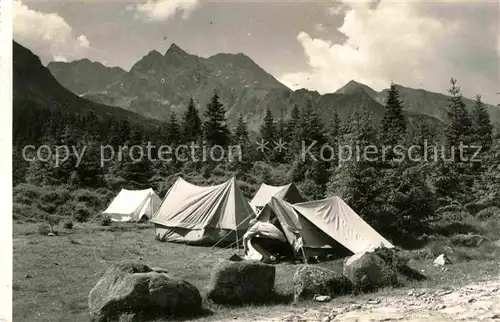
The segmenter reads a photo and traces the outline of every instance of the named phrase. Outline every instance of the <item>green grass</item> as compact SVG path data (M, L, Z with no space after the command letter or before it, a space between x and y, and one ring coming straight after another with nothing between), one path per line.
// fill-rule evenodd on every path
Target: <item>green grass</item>
M76 223L72 231L58 228L59 236L50 237L37 234L37 224L15 224L13 240L14 250L14 272L13 291L14 321L69 321L76 322L89 320L87 299L88 293L111 263L123 260L141 261L153 267L161 267L167 269L170 275L189 281L199 288L203 295L211 273L212 266L220 259L228 257L237 250L215 248L188 246L180 244L158 242L154 238L154 230L147 224L113 224L107 228L96 225ZM461 262L448 266L446 271L432 266L432 259L421 259L412 262L412 266L424 271L431 279L418 284L412 284L407 287L445 287L463 284L493 276L498 276L500 270L499 260L486 259ZM203 303L214 314L198 319L202 321L213 321L229 316L236 316L243 319L266 316L280 310L291 309L289 304L253 307L229 308ZM278 264L277 268L275 288L278 293L289 295L293 292L293 276L296 266L292 264ZM342 270L342 261L338 260L333 262L318 264L337 271ZM374 295L362 295L361 297L347 296L335 300L344 302L355 302L361 298ZM300 307L312 307L319 304L311 302L298 305ZM391 292L395 290L380 290L378 293Z

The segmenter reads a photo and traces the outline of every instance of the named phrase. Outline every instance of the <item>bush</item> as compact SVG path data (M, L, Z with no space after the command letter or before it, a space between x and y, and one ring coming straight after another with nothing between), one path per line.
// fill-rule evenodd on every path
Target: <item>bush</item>
M44 190L40 187L29 184L20 184L13 188L13 202L16 203L30 205L34 204L40 197Z
M40 196L40 204L53 204L57 206L61 205L66 203L70 196L69 191L66 189L62 187L57 187L50 189L46 189L44 193Z
M316 200L324 198L324 192L322 186L309 179L304 180L306 181L301 182L298 186L299 190L302 192L304 197L309 200Z
M474 217L467 212L463 211L445 211L447 212L442 212L439 216L439 221L446 222L468 221L474 219Z
M101 219L101 226L110 226L112 222L111 217L107 215L103 215Z
M25 221L35 221L36 209L31 205L20 203L13 202L13 220L20 221L20 220Z
M477 213L476 216L479 219L484 220L492 218L500 218L500 208L496 207L489 207L487 208L482 210Z
M76 221L81 222L86 222L91 216L93 212L85 205L80 203L81 204L76 204L73 210L73 214L72 216Z
M459 213L463 211L462 207L460 205L456 204L448 204L450 205L443 206L436 210L437 213Z
M488 207L484 205L479 203L473 202L465 205L464 208L465 210L474 215L475 215L479 212L485 208L487 208Z
M72 200L73 200L78 203L84 203L90 207L94 208L98 208L102 207L103 201L103 195L100 194L95 191L93 191L85 189L79 189L71 193Z
M63 228L66 229L71 230L73 227L73 222L71 221L67 221L63 223Z
M37 228L39 234L42 235L46 236L47 235L52 231L51 226L49 224L43 223L38 226L38 230Z

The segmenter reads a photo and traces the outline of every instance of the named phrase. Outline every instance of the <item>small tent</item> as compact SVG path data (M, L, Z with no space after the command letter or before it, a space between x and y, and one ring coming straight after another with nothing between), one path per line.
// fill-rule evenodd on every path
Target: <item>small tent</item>
M130 221L137 222L145 217L150 219L160 206L161 200L155 192L151 189L139 190L132 190L122 189L103 213L110 216L112 221L120 221L125 222Z
M165 196L160 207L151 222L155 223L157 239L175 242L182 242L194 244L211 244L221 242L234 242L240 240L248 228L248 221L255 216L254 211L238 187L234 178L224 183L213 186L197 186L186 181L179 177Z
M292 183L282 186L274 186L263 183L258 190L253 198L250 202L252 205L258 209L262 209L270 201L273 196L284 200L292 204L307 201L301 194L298 188Z
M339 252L346 255L361 252L383 246L390 248L395 247L377 232L358 215L338 196L316 201L291 204L279 198L272 197L270 202L265 206L258 216L258 221L272 222L281 229L292 246L301 245L307 254L317 254Z

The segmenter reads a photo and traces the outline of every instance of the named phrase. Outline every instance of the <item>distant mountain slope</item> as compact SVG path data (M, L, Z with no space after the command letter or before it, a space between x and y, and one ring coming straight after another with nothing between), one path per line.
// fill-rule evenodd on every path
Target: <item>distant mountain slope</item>
M234 124L239 114L243 115L252 130L257 130L263 118L267 107L271 109L276 118L289 115L294 105L303 106L309 102L314 105L327 124L333 110L337 110L342 120L346 120L356 109L369 110L373 113L375 121L382 117L387 90L378 92L365 85L352 81L334 93L322 95L317 92L304 89L293 91L283 85L244 54L230 54L224 53L205 58L189 54L173 43L164 55L153 50L138 61L128 73L100 65L94 65L85 60L68 63L49 64L48 67L56 78L65 86L76 93L93 101L121 107L145 116L163 120L167 118L171 111L182 114L190 97L194 98L202 112L216 90L227 110L228 121ZM419 115L437 121L436 124L446 121L447 96L422 90L416 90L399 86L401 96L408 116L413 117ZM500 108L488 106L494 120L500 120ZM93 79L97 75L103 75L102 80L96 83ZM466 99L466 104L470 107L473 101ZM80 66L93 66L87 70ZM88 70L88 74L81 71Z
M411 113L425 115L436 118L445 122L447 118L446 109L448 105L448 100L449 96L421 89L414 89L406 87L400 85L396 85L403 103L405 110ZM378 92L363 84L352 81L335 92L337 93L352 93L362 91L366 92L369 95L376 101L381 104L385 104L388 92L388 88ZM486 104L487 108L492 120L495 122L500 122L500 107ZM469 110L474 106L474 100L464 97L463 100Z
M13 46L13 109L23 104L28 104L33 107L38 108L44 108L82 114L92 111L98 116L103 117L115 116L120 118L127 117L134 121L150 123L157 123L152 120L118 107L102 105L79 97L58 83L58 82L47 68L43 66L39 58L26 48L14 41Z

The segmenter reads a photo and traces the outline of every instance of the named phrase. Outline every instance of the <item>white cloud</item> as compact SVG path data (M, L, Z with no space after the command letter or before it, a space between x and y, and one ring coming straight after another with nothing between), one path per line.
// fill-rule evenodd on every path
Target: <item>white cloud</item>
M183 19L187 19L189 16L200 4L198 0L147 0L147 2L142 4L136 4L134 8L136 11L139 17L154 21L163 21L175 16L178 12L182 12Z
M498 75L490 69L497 69L499 56L497 51L496 40L497 21L494 14L489 16L487 12L494 8L478 8L482 13L475 15L460 9L442 19L437 9L444 10L435 3L403 2L380 2L375 8L370 5L371 1L359 2L349 2L345 1L343 5L348 6L343 24L339 29L347 38L344 43L333 43L325 39L313 38L306 32L302 32L296 37L303 47L309 62L310 70L282 75L279 79L291 88L307 87L324 93L334 91L353 79L379 90L388 86L391 81L407 86L444 92L449 84L449 78L453 76L458 79L465 94L470 96L481 92L485 98L493 98L493 92L498 83ZM445 10L451 10L455 4L448 4Z
M55 13L45 13L33 10L29 8L20 1L16 0L13 3L13 11L14 15L13 24L13 38L17 41L31 49L42 58L62 60L71 60L81 58L85 55L91 44L84 35L75 36L73 29L62 17Z
M321 32L325 32L326 30L326 28L324 24L318 23L317 25L316 23L314 27L316 31Z

